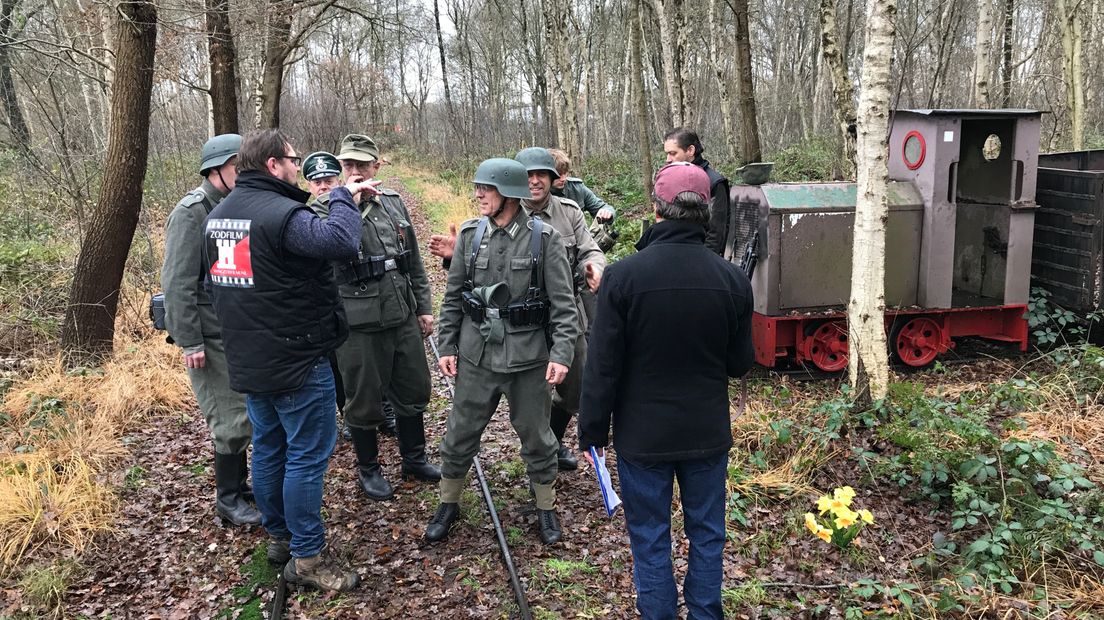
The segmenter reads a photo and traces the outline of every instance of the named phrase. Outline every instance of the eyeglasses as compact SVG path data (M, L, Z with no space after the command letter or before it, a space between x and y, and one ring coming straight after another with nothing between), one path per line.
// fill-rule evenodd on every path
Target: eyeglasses
M276 158L280 159L286 159L292 162L296 166L300 166L302 158L298 156L290 156L284 155Z

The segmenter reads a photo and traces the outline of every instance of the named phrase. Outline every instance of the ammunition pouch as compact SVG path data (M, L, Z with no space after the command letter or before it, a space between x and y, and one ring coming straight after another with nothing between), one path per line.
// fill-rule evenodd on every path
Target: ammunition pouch
M362 257L355 260L337 264L335 270L335 276L338 284L353 284L369 280L377 280L390 271L398 270L401 274L409 273L411 260L410 251L406 250L397 255L389 256L382 255Z
M513 327L520 327L545 324L548 319L548 302L544 299L536 298L513 302L502 308L490 307L471 291L462 291L462 303L463 311L474 323L479 324L488 319L506 319Z

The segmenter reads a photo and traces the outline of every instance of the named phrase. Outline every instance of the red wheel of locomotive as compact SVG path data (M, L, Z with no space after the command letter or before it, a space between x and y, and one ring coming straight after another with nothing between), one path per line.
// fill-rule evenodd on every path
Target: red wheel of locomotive
M901 362L913 367L923 367L932 363L941 351L942 329L938 322L928 317L917 317L909 320L897 329L892 340L893 351Z
M827 321L817 326L810 335L806 345L807 356L817 368L825 372L838 372L847 367L849 347L847 338L848 334L846 324L841 321Z

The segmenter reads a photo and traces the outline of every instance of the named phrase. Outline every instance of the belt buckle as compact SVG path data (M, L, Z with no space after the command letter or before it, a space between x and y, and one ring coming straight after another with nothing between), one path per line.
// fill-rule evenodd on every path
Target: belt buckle
M501 317L500 309L487 307L485 310L485 315L487 318L500 319Z
M385 271L389 271L394 270L398 268L397 261L393 258L389 258L384 261L384 267Z

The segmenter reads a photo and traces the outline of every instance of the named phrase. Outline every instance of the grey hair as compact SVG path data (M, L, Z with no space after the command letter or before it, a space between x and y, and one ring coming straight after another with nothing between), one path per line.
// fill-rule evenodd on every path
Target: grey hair
M708 205L697 193L689 191L679 192L673 203L669 203L655 196L656 213L665 220L678 220L687 221L703 225L707 224L709 219Z

